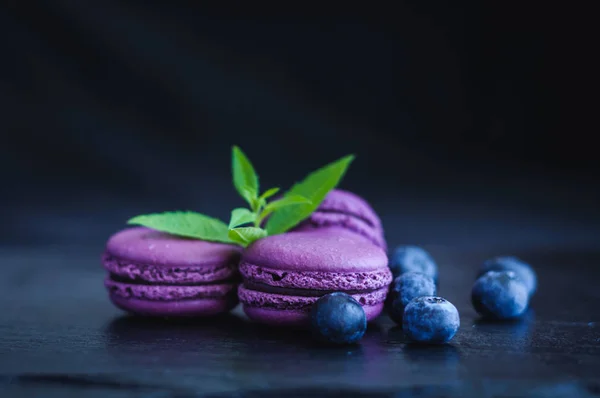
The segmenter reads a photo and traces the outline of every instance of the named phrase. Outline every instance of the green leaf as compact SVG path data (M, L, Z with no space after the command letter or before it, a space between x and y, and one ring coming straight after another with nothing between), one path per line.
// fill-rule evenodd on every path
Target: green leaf
M259 189L258 177L250 161L238 146L233 146L232 151L232 166L233 182L236 189L241 196L253 207L257 201Z
M246 246L255 241L259 239L264 238L267 234L266 230L261 228L253 227L240 227L240 228L229 229L229 238L234 241L243 245Z
M311 200L310 200L303 196L294 194L289 194L291 195L285 196L281 199L268 203L264 209L261 215L261 219L263 219L269 215L273 212L287 206L295 205L300 204L312 204Z
M246 208L237 208L231 211L231 216L229 225L229 229L231 229L241 225L254 222L256 218L256 214L252 212Z
M341 180L350 164L354 159L354 155L348 155L315 171L310 174L302 181L294 185L284 196L299 195L310 200L311 204L297 204L284 207L274 212L267 222L267 230L269 235L282 233L292 228L305 219L319 206L329 191L335 188Z
M178 211L141 215L129 219L127 224L144 226L156 230L183 237L220 242L231 243L232 241L228 236L228 228L226 224L219 220L199 213L188 211Z
M280 188L276 187L275 188L271 188L264 192L258 199L265 200L269 198L279 192Z
M275 188L271 188L266 191L260 196L252 207L255 212L258 212L260 208L261 209L265 207L267 202L268 201L265 200L274 195L278 192L279 192L280 188L276 187Z

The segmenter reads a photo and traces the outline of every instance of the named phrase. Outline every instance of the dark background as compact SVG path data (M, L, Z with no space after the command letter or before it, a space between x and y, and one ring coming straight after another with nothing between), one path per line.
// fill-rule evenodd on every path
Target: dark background
M572 2L555 7L546 2L396 2L394 8L381 8L366 2L355 8L349 3L329 9L302 4L289 10L246 2L216 7L204 2L65 0L42 1L0 0L0 301L0 396L82 397L297 396L349 396L535 396L552 397L598 396L600 359L599 267L600 207L597 80L597 14ZM389 247L405 243L424 245L440 267L440 294L458 307L462 327L451 343L440 347L414 346L386 315L379 318L358 346L327 350L315 344L308 334L268 328L246 321L239 307L229 316L178 323L127 317L106 298L100 258L105 240L138 213L191 208L227 220L230 210L243 204L230 183L230 147L239 144L254 162L264 189L277 185L286 188L312 170L351 152L358 155L341 185L367 198L382 217ZM488 257L513 254L532 264L538 275L539 288L522 320L505 323L483 323L472 307L469 294L478 265Z
M190 208L226 219L230 209L241 203L230 186L229 155L231 144L239 144L254 162L265 188L275 185L287 187L308 172L349 152L358 155L342 186L366 197L381 214L391 242L486 244L588 238L598 218L597 149L592 143L597 130L595 102L584 99L595 92L591 86L593 37L584 9L532 5L399 2L395 8L337 8L335 17L319 17L327 12L288 12L239 4L227 10L190 3L61 0L40 2L7 1L0 11L0 132L0 175L2 179L0 244L25 245L64 243L100 245L136 213ZM514 229L502 229L510 221Z

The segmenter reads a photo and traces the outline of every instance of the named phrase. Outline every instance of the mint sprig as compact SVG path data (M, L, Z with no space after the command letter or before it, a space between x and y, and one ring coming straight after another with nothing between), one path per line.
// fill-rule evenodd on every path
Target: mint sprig
M310 200L300 195L293 195L269 202L266 200L278 192L279 188L271 188L259 196L258 186L258 177L255 172L252 164L248 158L239 147L235 146L232 149L232 168L234 185L239 193L250 205L250 209L237 208L232 211L229 227L228 237L232 240L244 246L266 236L268 232L261 227L264 220L275 211L284 207L299 204L310 204ZM253 224L249 227L245 224Z
M277 187L271 188L260 194L259 187L259 179L251 162L238 146L233 146L232 151L232 170L233 184L238 193L248 203L249 207L232 209L229 226L217 219L198 213L187 211L157 213L137 216L129 220L128 224L139 225L182 237L227 243L235 243L245 246L268 235L273 235L286 232L308 217L321 203L329 191L335 188L341 180L355 156L349 155L311 173L302 181L297 183L281 197L269 202L269 200L281 190ZM267 217L266 230L262 227Z
M317 170L311 173L302 181L295 184L289 191L284 194L284 199L298 196L308 198L309 202L282 208L275 212L269 220L267 224L267 230L269 235L279 234L287 231L310 216L318 207L324 199L327 194L339 184L349 166L354 159L354 155L348 155Z

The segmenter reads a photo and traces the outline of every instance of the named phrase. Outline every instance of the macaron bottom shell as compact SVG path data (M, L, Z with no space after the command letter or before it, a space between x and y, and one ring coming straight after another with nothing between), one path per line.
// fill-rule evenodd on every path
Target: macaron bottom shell
M208 316L220 314L229 311L235 307L237 303L234 297L214 298L185 300L175 301L155 301L133 298L126 298L110 293L109 297L112 303L119 308L125 311L135 315L158 317L185 317Z
M248 318L256 322L274 326L297 327L308 327L310 323L310 313L309 309L305 310L295 310L275 309L255 307L244 305L243 309ZM362 305L368 321L372 321L379 316L383 309L383 303L379 303L374 305Z
M320 296L316 296L308 297L267 293L245 288L243 285L238 288L238 294L243 306L244 311L249 318L257 322L273 325L288 326L308 326L310 319L310 311L314 303L318 300ZM368 292L358 292L350 295L361 304L364 310L368 321L372 320L379 316L383 309L385 297L387 293L387 287Z
M109 292L110 299L117 307L133 314L148 316L169 317L208 316L229 311L238 303L237 294L237 287L235 283L227 282L193 285L169 285L137 283L134 281L118 280L109 275L105 280L105 286Z

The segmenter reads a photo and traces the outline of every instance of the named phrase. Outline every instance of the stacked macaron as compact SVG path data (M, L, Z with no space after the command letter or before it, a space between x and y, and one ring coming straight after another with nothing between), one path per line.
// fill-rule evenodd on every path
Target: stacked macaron
M233 245L181 238L146 228L136 227L118 232L109 239L102 260L103 266L108 272L105 284L112 302L118 307L131 313L150 316L201 316L212 315L228 311L237 304L237 287L239 280L237 268L240 256L241 248Z
M306 325L309 320L311 307L320 297L333 292L345 292L363 306L367 320L372 320L381 313L392 276L385 251L386 244L380 219L366 201L354 194L339 190L332 190L315 212L292 232L267 237L255 242L244 251L240 264L240 272L243 278L243 284L239 289L239 297L249 318L262 323L281 325Z
M387 256L383 250L350 232L343 230L332 230L324 229L307 232L295 232L267 237L254 243L244 252L240 265L240 272L243 278L243 284L239 289L239 297L246 313L253 320L269 324L286 325L302 325L308 322L311 305L321 296L334 292L344 292L355 298L363 307L368 320L375 319L381 312L392 276L387 264Z

